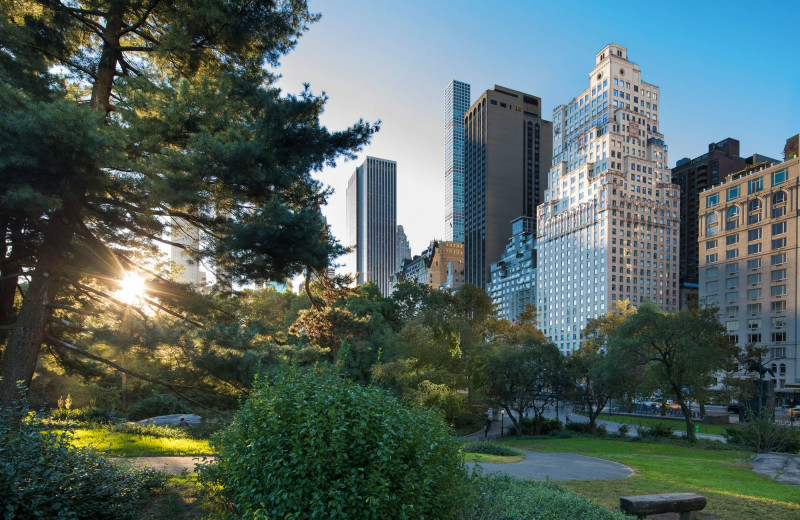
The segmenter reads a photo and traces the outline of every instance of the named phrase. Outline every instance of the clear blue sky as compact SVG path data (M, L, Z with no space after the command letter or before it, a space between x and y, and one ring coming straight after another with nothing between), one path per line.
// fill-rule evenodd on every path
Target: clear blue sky
M398 162L398 223L404 226L416 255L433 239L444 235L443 91L452 78L470 83L472 100L495 83L542 97L545 118L550 119L554 107L569 100L587 87L595 53L612 41L628 48L628 58L640 66L643 80L661 87L661 129L668 145L670 167L681 157L694 157L707 151L707 144L729 137L740 139L742 156L757 153L779 158L786 138L800 132L800 1L744 2L668 1L662 2L464 1L310 0L310 8L323 16L300 40L298 47L282 60L280 85L286 92L299 92L307 81L315 92L325 91L330 98L322 122L332 130L344 128L358 119L382 120L382 129L355 162L341 162L318 177L336 190L324 212L341 242L346 240L345 197L347 179L366 154Z

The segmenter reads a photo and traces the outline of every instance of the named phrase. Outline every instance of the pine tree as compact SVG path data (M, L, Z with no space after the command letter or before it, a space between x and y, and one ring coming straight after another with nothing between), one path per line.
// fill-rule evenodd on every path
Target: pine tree
M85 347L68 343L69 329L80 327L80 316L105 312L122 316L131 309L112 294L127 271L147 274L148 304L190 321L194 307L185 290L145 263L145 256L158 252L158 243L170 244L163 231L175 217L201 229L205 239L190 255L239 280L275 279L298 273L305 268L322 269L341 249L329 236L319 209L330 192L311 175L340 156L350 157L366 143L378 126L360 121L344 131L330 132L318 122L327 97L313 94L307 85L299 95L286 95L274 86L279 58L294 47L307 25L319 19L302 0L40 0L14 0L0 4L0 185L0 225L5 239L0 263L0 329L4 334L0 406L8 406L18 397L17 380L30 384L42 344L64 355L92 356Z

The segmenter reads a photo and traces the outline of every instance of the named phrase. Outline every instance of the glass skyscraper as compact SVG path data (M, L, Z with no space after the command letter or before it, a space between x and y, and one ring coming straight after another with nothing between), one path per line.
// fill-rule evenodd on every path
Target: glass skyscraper
M470 106L470 85L453 79L445 90L445 102L444 117L445 139L445 236L447 241L464 242L464 114Z

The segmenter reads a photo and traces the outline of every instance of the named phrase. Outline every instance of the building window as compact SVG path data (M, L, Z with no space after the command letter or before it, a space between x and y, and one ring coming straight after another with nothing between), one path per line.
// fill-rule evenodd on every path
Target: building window
M718 261L718 255L717 253L713 253L713 254L706 255L706 263L714 263Z
M787 171L788 170L785 169L772 173L772 186L776 186L786 182L787 178Z
M748 205L748 224L753 224L757 223L761 221L761 212L762 214L761 202L757 199L751 201Z
M739 330L739 324L738 320L735 320L731 321L726 321L726 330L729 332L734 332Z
M772 242L772 248L773 250L778 249L785 247L786 247L787 241L786 237L780 237L782 238L773 239Z
M786 213L786 195L784 191L779 191L773 195L772 200L772 205L771 214L772 218L778 218L784 216Z
M772 332L771 335L771 339L773 343L779 343L786 342L786 332Z
M761 288L758 288L754 289L749 289L747 292L748 299L752 300L759 299L760 299L762 294L762 290Z
M771 302L771 312L782 312L786 311L786 303L785 299L780 301L775 301Z
M775 297L780 296L786 295L786 285L777 285L771 287L771 296Z
M771 327L775 329L779 329L786 328L787 322L787 321L786 317L772 317L771 320Z
M755 273L753 274L748 275L747 279L747 283L751 285L756 285L762 282L762 277L761 273Z
M775 270L771 272L771 281L774 282L786 279L786 269L778 269L780 270Z
M718 267L711 267L706 269L706 276L709 277L714 277L718 276Z
M759 314L760 314L761 310L761 303L755 303L753 304L748 304L747 309L748 314L754 315Z
M726 281L726 288L731 289L738 288L739 284L739 280L737 276L736 278L728 278Z
M727 293L726 294L726 302L728 303L732 303L738 300L738 293L736 292L729 292Z
M730 250L726 250L726 259L734 259L739 257L738 249L728 249Z
M759 329L761 326L761 321L760 317L755 319L748 319L747 325L748 329L752 330Z
M757 254L761 252L761 243L757 243L753 244L749 244L747 248L748 255L750 255Z
M739 223L739 209L736 207L732 207L727 210L726 219L726 230L732 230L737 228Z
M734 234L726 236L726 245L731 245L735 244L739 242L739 235L737 234Z
M726 267L726 274L728 275L732 275L737 273L738 271L738 264L734 263L735 264L727 264Z
M756 258L754 259L749 259L747 262L747 269L749 270L753 270L761 268L762 264L761 258Z
M727 306L726 308L726 312L731 318L738 314L739 310L739 306Z
M753 334L749 334L747 335L748 339L748 343L761 343L761 339L762 335L759 333L755 333Z
M774 265L778 265L782 264L786 262L786 253L779 253L777 254L773 254L771 257L771 264Z
M738 186L731 187L727 189L727 193L726 200L729 201L734 200L740 196L740 186L736 185Z
M711 281L706 283L706 290L710 292L711 291L717 291L718 289L718 281Z
M753 180L748 181L748 194L756 193L763 190L763 178L751 179Z
M762 229L760 228L755 228L757 229L752 229L748 231L748 241L752 241L759 240L762 238Z

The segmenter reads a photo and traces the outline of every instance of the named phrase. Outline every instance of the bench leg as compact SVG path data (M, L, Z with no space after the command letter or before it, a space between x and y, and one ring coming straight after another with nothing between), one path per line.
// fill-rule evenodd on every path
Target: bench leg
M690 520L691 514L691 512L681 512L683 513L679 513L679 520Z

